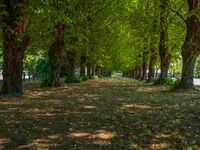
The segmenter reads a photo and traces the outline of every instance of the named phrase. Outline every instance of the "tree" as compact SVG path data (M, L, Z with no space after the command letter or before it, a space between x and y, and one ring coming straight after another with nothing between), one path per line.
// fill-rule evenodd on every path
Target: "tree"
M56 36L54 41L51 46L48 52L49 61L50 69L50 79L52 82L52 87L59 86L60 84L60 70L62 59L64 54L65 44L65 40L64 38L66 25L63 23L59 23L56 25L57 31Z
M27 32L29 25L31 21L31 17L28 12L27 8L29 7L30 1L28 0L21 1L13 0L1 0L0 3L0 20L3 24L2 27L4 40L3 51L3 83L1 91L2 94L14 94L12 93L22 94L22 82L23 64L23 60L26 48L27 48L29 44L31 39Z
M184 43L182 47L182 54L181 52L182 58L183 59L182 62L183 62L182 67L182 73L181 80L179 85L179 89L190 89L194 87L193 79L194 75L194 69L196 61L197 58L200 52L200 22L199 17L200 5L200 1L198 0L187 0L188 5L189 9L189 14L186 21L186 35Z
M151 27L152 27L151 31L152 31L150 35L150 60L148 69L149 69L148 75L148 79L147 82L150 82L153 77L155 77L155 68L157 60L158 51L156 46L158 43L158 19L157 15L158 17L158 12L156 0L155 0L153 4L153 10L152 23Z
M159 50L160 62L161 68L161 72L158 83L162 83L163 79L167 77L171 59L171 54L169 52L168 48L168 44L167 44L169 36L168 33L168 29L169 23L168 25L169 8L168 10L169 1L167 0L161 0L160 3L160 37Z

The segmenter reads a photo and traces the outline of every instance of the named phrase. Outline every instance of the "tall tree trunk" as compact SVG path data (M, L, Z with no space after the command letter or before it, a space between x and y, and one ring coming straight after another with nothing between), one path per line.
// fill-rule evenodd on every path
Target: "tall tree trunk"
M87 62L87 77L90 78L91 78L91 66L92 66L90 62Z
M145 62L143 62L142 67L142 75L141 80L146 80L147 68L147 63Z
M29 20L27 16L25 10L28 3L28 1L13 1L7 0L9 1L2 1L1 0L0 5L1 8L2 2L5 2L5 7L6 16L4 12L2 16L0 16L1 20L0 20L3 24L4 22L3 29L4 42L3 57L3 83L1 91L2 94L11 94L15 93L18 94L22 94L23 92L22 82L23 70L23 60L25 51L29 44L31 39L27 32L27 29L30 22L30 17Z
M86 69L85 71L86 65L86 53L84 52L82 52L80 64L80 73L81 77L84 77L85 75L85 73Z
M150 81L154 76L155 78L155 67L157 59L157 54L155 48L151 48L150 52L151 52L150 60L149 65L148 80L147 82L151 82Z
M200 53L200 22L198 16L197 17L194 13L193 15L189 15L186 21L186 27L187 29L185 41L182 47L182 57L183 61L182 72L181 80L179 84L179 89L189 89L194 88L193 77L194 79L194 69L196 61L197 58ZM200 1L198 0L188 0L189 10L189 12L193 12L200 11Z
M92 76L95 76L96 74L96 66L94 66L96 65L92 66Z
M69 51L68 53L67 51L67 60L68 58L67 67L67 73L66 82L73 82L74 78L75 68L75 56L73 51Z
M161 72L159 80L159 83L162 83L163 79L167 77L168 76L168 72L171 60L171 55L169 53L167 44L168 38L168 11L169 11L167 7L168 7L168 0L161 0L160 11L160 27L161 25L160 37L159 52L161 63Z
M145 46L142 58L142 75L141 80L145 80L146 78L147 71L147 67L148 63L147 65L148 57L148 53L149 55L148 50ZM147 43L148 45L148 42Z
M155 7L154 10L155 8L154 13L154 15L152 29L152 33L150 41L150 58L149 67L148 78L147 82L150 82L151 80L151 78L155 77L155 68L157 60L157 51L155 46L155 42L156 44L157 42L155 35L157 32L157 19L156 14L157 16L157 11ZM156 7L156 4L155 5Z
M141 80L142 76L142 66L139 66L137 70L137 79L140 80Z
M48 53L50 69L50 78L52 82L52 87L55 87L60 85L60 69L62 60L64 53L65 44L64 40L65 30L65 24L61 23L60 22L57 26L56 24L57 31L55 39L50 48Z

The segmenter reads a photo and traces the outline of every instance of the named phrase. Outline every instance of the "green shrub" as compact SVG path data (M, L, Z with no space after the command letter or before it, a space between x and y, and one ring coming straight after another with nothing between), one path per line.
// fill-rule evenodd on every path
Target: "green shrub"
M180 80L175 78L171 78L169 77L167 78L161 78L163 79L156 78L152 79L154 84L157 85L163 85L169 89L170 90L176 89L178 87Z
M98 74L98 78L103 78L105 77L101 74Z
M149 82L156 84L154 83L158 82L158 79L160 78L156 77L151 77L153 78L150 78Z
M46 77L42 79L41 87L48 87L52 86L53 81L52 80L49 76Z
M78 76L74 76L72 82L73 83L80 83L82 80L82 78Z
M65 81L65 83L80 83L82 81L81 77L77 76L73 76L72 78L67 78Z
M98 79L98 76L94 75L90 78L93 79Z
M164 82L164 86L165 86L170 90L176 89L178 87L180 80L175 78L165 78Z
M89 77L85 76L82 76L81 79L81 81L85 81L89 80Z

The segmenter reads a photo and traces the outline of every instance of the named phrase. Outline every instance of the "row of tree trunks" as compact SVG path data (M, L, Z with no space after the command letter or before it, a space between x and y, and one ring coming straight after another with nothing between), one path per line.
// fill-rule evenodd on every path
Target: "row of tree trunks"
M186 35L184 43L182 47L182 56L183 62L182 71L182 75L181 80L179 86L180 89L189 89L194 88L193 77L194 79L194 69L197 57L199 56L200 50L200 21L198 16L195 16L197 15L191 12L196 12L200 11L200 1L198 0L188 0L189 11L191 15L188 16L186 22L186 26L187 32L186 30Z
M179 89L189 89L194 88L193 77L194 79L194 71L196 60L200 53L200 21L197 15L191 13L200 11L200 1L198 0L187 0L189 8L189 14L192 14L187 17L186 24L186 35L184 43L182 47L182 54L181 52L182 58L182 73L181 80L179 84ZM159 79L159 83L162 83L163 79L167 77L168 76L168 72L171 60L171 56L168 50L167 44L168 38L168 10L168 0L161 0L160 9L160 24L161 28L160 35L159 54L161 62L161 73ZM155 66L157 58L156 54L156 50L153 46L153 42L150 45L150 54L151 52L150 58L149 69L148 80L155 76ZM143 62L142 66L142 70L140 66L134 71L133 76L138 79L139 79L143 78L145 70L146 70L145 63ZM155 41L153 39L151 41Z
M26 5L27 7L29 1L21 1L5 0L1 0L0 5L1 9L1 12L3 8L4 13L0 16L1 20L0 21L4 23L3 30L4 41L3 58L3 83L1 91L2 94L22 94L23 92L22 84L23 68L23 60L25 51L29 44L31 39L27 32L27 29L30 22L30 18L27 16L26 11ZM6 6L2 8L1 6L2 5Z
M61 23L60 23L56 25L56 27L57 31L55 39L50 48L48 53L50 69L50 79L52 82L52 87L55 87L60 85L60 69L62 61L64 55L65 43L64 34L65 36L65 24Z

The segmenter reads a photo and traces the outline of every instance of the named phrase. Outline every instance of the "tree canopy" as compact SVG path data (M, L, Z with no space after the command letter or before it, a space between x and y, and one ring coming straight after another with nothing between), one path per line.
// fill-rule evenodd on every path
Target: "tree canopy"
M159 84L171 74L179 74L182 78L178 88L193 88L193 79L195 72L198 74L199 63L197 66L197 71L194 70L196 60L199 54L200 42L199 32L200 26L199 17L200 15L199 0L154 0L150 1L146 0L89 0L85 1L79 0L53 0L31 1L29 0L21 2L8 0L0 0L0 24L1 28L0 33L0 42L1 70L3 70L4 82L2 89L2 93L22 92L22 84L21 78L23 70L27 70L36 76L40 72L47 73L50 81L51 86L60 86L60 72L64 68L67 80L72 81L74 74L76 68L80 68L81 76L85 76L87 67L87 75L90 76L101 73L101 74L116 71L122 72L126 75L130 75L143 80L148 78L148 81L155 76L155 71L160 72ZM47 68L42 68L38 71L38 64Z

